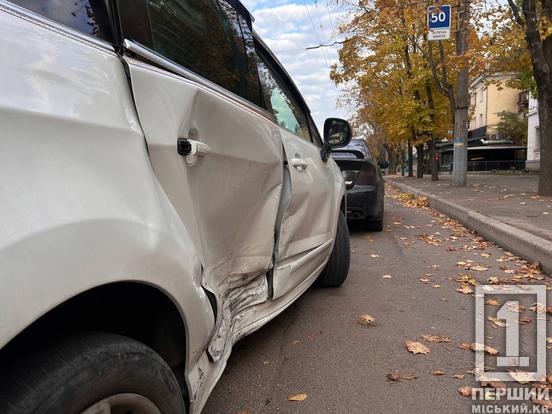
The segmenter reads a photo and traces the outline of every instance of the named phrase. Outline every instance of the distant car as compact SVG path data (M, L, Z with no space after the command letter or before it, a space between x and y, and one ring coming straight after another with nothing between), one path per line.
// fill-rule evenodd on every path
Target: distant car
M387 161L375 162L365 141L361 139L353 139L348 146L332 151L332 157L341 169L346 184L347 194L347 216L348 220L362 221L369 230L379 231L383 230L384 206L384 183L381 171L389 166Z

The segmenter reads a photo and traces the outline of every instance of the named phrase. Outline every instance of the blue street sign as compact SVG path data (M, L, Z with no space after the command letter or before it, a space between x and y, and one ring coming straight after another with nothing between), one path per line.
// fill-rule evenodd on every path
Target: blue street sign
M441 6L432 6L428 7L428 29L436 29L451 28L451 5L443 5Z

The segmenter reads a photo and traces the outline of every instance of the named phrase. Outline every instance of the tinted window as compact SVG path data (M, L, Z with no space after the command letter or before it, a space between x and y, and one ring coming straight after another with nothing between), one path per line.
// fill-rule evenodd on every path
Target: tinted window
M260 95L256 63L253 59L254 55L251 31L248 23L229 2L222 0L148 0L153 39L153 49L162 55L229 90L257 104L260 102Z
M111 26L105 0L9 0L16 4L84 33L98 37L108 41L112 42L112 35Z
M310 137L307 117L303 110L297 105L289 91L278 77L273 74L265 63L260 60L258 69L265 103L268 110L274 114L279 125L298 135L310 141Z

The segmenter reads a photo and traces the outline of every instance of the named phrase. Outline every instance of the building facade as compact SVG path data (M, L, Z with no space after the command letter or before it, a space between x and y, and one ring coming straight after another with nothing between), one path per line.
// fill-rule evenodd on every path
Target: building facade
M528 117L528 135L527 156L526 169L529 171L538 171L540 168L540 144L539 127L538 100L531 96L529 100Z
M479 77L473 80L470 86L470 112L471 116L468 131L468 171L511 170L525 169L527 146L516 144L507 137L501 137L497 127L500 121L499 112L508 112L517 113L521 117L526 115L529 98L528 92L506 86L506 82L516 76L512 74L497 74L490 77ZM451 170L453 155L453 143L449 141L444 141L438 144L441 170Z

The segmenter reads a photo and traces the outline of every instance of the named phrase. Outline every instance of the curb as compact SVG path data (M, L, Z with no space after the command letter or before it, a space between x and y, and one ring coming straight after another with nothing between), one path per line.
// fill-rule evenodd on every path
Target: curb
M437 196L416 189L386 177L385 181L391 185L402 191L427 198L430 206L436 210L456 220L467 227L475 231L482 236L529 262L539 262L544 273L548 274L552 274L552 242L529 233L469 209L447 201Z

